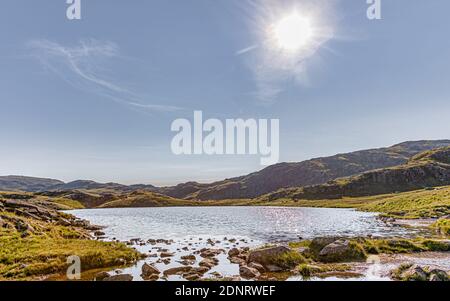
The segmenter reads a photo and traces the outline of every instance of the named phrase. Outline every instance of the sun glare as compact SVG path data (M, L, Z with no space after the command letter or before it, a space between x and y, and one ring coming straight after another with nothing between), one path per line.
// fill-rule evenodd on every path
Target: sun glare
M313 35L313 30L309 19L298 14L299 13L295 13L291 15L284 18L276 24L274 25L273 30L274 37L278 46L279 47L284 50L291 51L297 51L304 47L308 45Z

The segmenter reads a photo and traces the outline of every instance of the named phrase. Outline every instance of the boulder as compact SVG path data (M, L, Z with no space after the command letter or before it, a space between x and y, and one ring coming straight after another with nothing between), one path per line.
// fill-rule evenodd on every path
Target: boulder
M100 272L96 274L94 278L96 282L97 281L102 281L107 278L110 277L110 274L106 272Z
M166 276L170 275L174 275L186 273L191 272L193 269L193 267L189 266L184 266L182 267L177 267L169 269L163 272L164 275Z
M261 273L263 273L267 270L262 265L254 262L252 262L248 264L248 267L253 268L257 270Z
M429 272L430 277L429 280L432 281L450 281L449 276L445 271L437 269L434 269Z
M253 262L258 263L266 267L268 265L274 264L274 259L284 254L291 252L291 249L287 247L283 246L276 246L272 247L268 247L260 249L257 249L249 251L248 260L247 258L247 263L249 263Z
M251 279L260 277L260 273L257 269L249 267L250 266L241 266L239 270L241 276L248 279Z
M318 238L314 238L311 242L309 248L312 254L317 255L318 255L323 248L328 245L340 239L339 237L316 237Z
M120 281L124 282L127 281L131 281L133 280L133 276L129 274L119 274L121 275L116 275L105 278L103 281Z
M233 248L228 252L228 256L230 257L234 257L240 254L240 253L239 249L235 248Z
M318 259L323 262L341 262L360 261L366 259L366 255L364 251L360 246L355 243L349 242L351 241L341 239L327 245L319 252Z
M230 262L233 264L237 264L241 265L246 263L246 261L240 258L236 257L231 257L233 258L229 258Z
M157 268L152 265L145 263L144 264L142 267L142 276L143 278L147 278L151 276L152 275L158 275L161 273Z
M400 278L405 281L426 281L428 280L427 273L419 266L415 264L416 265L413 265L409 268L402 272Z

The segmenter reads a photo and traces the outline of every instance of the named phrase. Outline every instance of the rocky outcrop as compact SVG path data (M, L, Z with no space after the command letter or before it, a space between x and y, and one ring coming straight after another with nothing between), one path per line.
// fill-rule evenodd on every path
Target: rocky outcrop
M402 265L396 269L391 272L392 277L397 280L406 281L450 281L449 274L445 271L437 269L431 269L428 267L422 267L416 264L411 265Z

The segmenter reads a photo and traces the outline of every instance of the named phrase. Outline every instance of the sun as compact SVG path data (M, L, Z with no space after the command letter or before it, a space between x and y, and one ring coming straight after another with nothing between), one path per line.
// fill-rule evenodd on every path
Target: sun
M273 26L273 35L275 40L278 47L284 50L294 52L299 50L307 46L310 42L313 36L313 29L310 20L306 17L302 16L298 13L294 13L290 15L285 17Z

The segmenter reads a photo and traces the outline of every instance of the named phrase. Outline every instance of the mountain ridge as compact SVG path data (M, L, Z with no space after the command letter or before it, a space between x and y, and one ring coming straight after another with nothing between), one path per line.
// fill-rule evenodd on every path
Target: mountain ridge
M450 140L426 140L402 142L389 147L378 148L338 154L332 156L315 158L299 162L286 163L279 163L249 174L207 184L192 182L181 183L175 186L159 187L144 184L126 185L115 183L102 183L86 180L79 180L66 183L58 180L19 176L12 176L0 177L0 190L15 191L40 192L80 190L98 190L126 192L132 192L138 190L143 190L157 193L178 199L195 200L213 200L251 198L256 198L285 188L311 186L323 184L336 179L361 174L367 171L396 166L404 164L417 154L437 148L450 146Z

